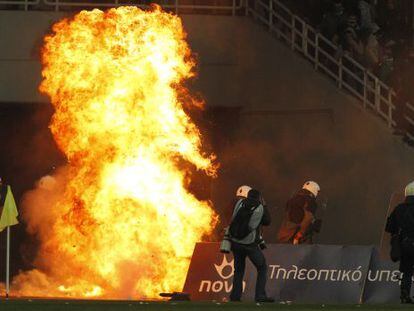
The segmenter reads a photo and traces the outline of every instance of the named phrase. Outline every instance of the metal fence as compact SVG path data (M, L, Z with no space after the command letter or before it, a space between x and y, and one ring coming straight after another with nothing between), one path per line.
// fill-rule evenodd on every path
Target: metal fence
M237 11L242 11L244 0L160 0L156 1L135 0L137 1L129 0L59 0L0 0L0 8L9 9L14 6L18 9L29 10L49 10L62 11L86 8L102 8L123 6L127 5L136 6L143 8L148 8L152 2L160 5L166 10L173 11L176 13L208 13L219 14L236 15Z
M334 44L315 29L299 17L292 13L290 9L280 2L276 0L256 0L252 1L248 1L245 9L247 15L252 15L255 19L260 21L267 26L270 32L290 46L292 50L300 53L313 64L315 69L324 73L336 82L338 87L345 89L361 100L362 106L377 113L381 118L385 120L390 128L395 127L396 123L394 116L396 93L376 76L348 55L338 46Z

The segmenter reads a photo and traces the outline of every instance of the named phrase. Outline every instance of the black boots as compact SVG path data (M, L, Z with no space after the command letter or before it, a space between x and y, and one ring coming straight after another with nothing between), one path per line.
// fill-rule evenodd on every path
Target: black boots
M414 301L409 297L401 297L400 299L402 304L414 304Z
M272 303L276 301L272 298L268 297L262 297L264 298L260 298L256 299L256 302L261 303Z
M402 304L414 304L414 302L411 298L409 294L409 293L405 292L407 291L402 291L401 293L400 300Z

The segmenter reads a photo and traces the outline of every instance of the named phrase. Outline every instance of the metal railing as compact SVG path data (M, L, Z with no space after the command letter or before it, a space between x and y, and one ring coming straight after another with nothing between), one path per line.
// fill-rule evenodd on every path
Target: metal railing
M313 64L315 69L321 71L327 75L337 83L338 88L347 90L361 101L362 106L377 113L381 118L385 120L390 128L395 127L396 123L394 116L396 93L376 76L356 61L339 47L333 43L299 17L291 12L291 10L277 0L255 0L251 1L247 0L245 9L246 15L251 15L252 17L266 25L271 33L276 35L277 38L289 45L292 50L300 53ZM406 120L411 123L414 120Z
M42 9L58 11L79 8L102 8L123 6L127 5L136 6L143 8L149 8L149 2L158 4L164 8L164 9L174 11L175 13L190 12L202 12L207 13L212 11L216 13L219 12L226 14L236 15L236 11L240 11L244 8L243 4L244 0L206 0L202 1L198 0L161 0L157 1L129 0L45 0L0 0L0 9L4 5L12 5L21 6L25 10L33 10Z

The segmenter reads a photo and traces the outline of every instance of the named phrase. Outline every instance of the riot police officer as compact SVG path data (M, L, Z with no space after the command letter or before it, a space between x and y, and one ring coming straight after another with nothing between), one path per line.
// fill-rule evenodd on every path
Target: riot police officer
M278 243L297 244L308 244L312 243L313 234L320 231L321 221L315 218L315 213L317 209L317 205L316 198L320 191L320 187L315 181L307 181L303 186L293 197L289 199L286 205L285 215L281 226L278 233Z
M267 275L267 263L260 247L261 243L260 227L269 225L271 221L270 216L259 191L250 188L246 198L242 198L235 204L231 223L229 229L229 235L231 243L231 248L234 258L234 270L233 285L230 297L231 301L241 301L243 277L245 270L246 257L249 258L257 270L257 274L255 294L255 300L258 302L274 302L274 299L267 297L265 290ZM243 197L242 193L237 192L239 197Z
M400 263L399 269L402 274L402 277L400 285L400 295L401 303L414 303L410 296L411 287L414 265L414 182L412 182L405 187L405 201L396 206L394 210L388 218L386 228L385 230L393 236L392 240L396 241L397 245L392 245L392 247L397 247L400 251L399 257ZM398 260L398 257L393 259Z

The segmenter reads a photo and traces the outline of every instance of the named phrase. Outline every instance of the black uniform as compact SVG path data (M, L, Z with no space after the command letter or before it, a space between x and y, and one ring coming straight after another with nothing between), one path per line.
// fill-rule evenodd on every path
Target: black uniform
M400 286L401 290L401 302L411 302L410 296L411 286L411 279L413 275L414 263L414 196L407 196L404 202L397 206L389 217L387 222L386 231L387 232L393 235L399 235L401 243L401 252L400 265L399 269L403 275Z
M295 236L299 235L302 237L299 243L312 243L312 239L313 233L319 231L315 222L315 214L317 207L316 197L309 191L305 189L301 189L291 198L287 201L284 219L278 233L278 243L293 243Z

